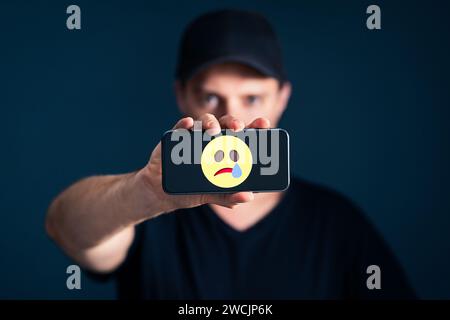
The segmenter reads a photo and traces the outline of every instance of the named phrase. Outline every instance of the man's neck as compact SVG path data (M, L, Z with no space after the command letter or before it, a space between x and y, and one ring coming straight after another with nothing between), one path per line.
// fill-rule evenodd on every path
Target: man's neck
M254 225L272 211L272 210L280 201L283 195L282 191L274 193L256 193L253 201L241 204L232 209L212 204L210 206L215 213L226 223L234 229L238 231L244 231Z

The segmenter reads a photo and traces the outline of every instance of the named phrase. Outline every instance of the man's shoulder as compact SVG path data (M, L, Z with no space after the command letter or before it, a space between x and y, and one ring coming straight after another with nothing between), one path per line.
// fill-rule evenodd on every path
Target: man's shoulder
M321 184L310 181L300 177L292 177L290 187L290 192L292 192L298 197L305 201L309 201L317 204L333 206L348 206L355 207L355 205L351 199L342 193L331 187Z
M328 186L321 184L309 181L303 178L298 177L294 177L291 181L290 191L291 197L295 198L296 206L301 208L303 213L308 215L312 215L317 219L322 218L327 220L331 219L347 225L352 224L365 224L367 221L362 209L352 200L347 196L340 192Z

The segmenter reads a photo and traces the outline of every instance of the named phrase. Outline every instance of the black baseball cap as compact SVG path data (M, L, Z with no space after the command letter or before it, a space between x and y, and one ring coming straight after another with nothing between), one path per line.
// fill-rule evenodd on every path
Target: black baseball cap
M179 49L175 78L183 83L200 71L213 64L228 62L238 62L253 68L266 76L275 78L282 82L287 80L283 67L281 49L278 40L272 27L265 17L257 13L246 11L228 9L207 13L202 15L189 24L183 33Z

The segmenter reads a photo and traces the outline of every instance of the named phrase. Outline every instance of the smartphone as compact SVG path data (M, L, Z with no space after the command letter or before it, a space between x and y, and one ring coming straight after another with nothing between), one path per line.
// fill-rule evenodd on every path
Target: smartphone
M172 194L231 193L241 191L266 192L282 191L288 188L290 181L289 146L289 136L287 131L279 128L273 129L247 129L237 132L226 129L215 135L210 135L207 131L180 129L168 131L164 134L161 141L162 153L162 184L164 192Z

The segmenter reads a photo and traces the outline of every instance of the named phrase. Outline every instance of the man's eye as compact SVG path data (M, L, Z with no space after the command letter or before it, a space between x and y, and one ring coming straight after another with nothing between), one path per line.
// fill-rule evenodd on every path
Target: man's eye
M259 103L260 101L260 97L258 96L249 96L245 99L248 101L246 101L248 105L255 105Z
M219 103L219 99L216 95L212 94L205 95L204 102L207 107L217 107Z

